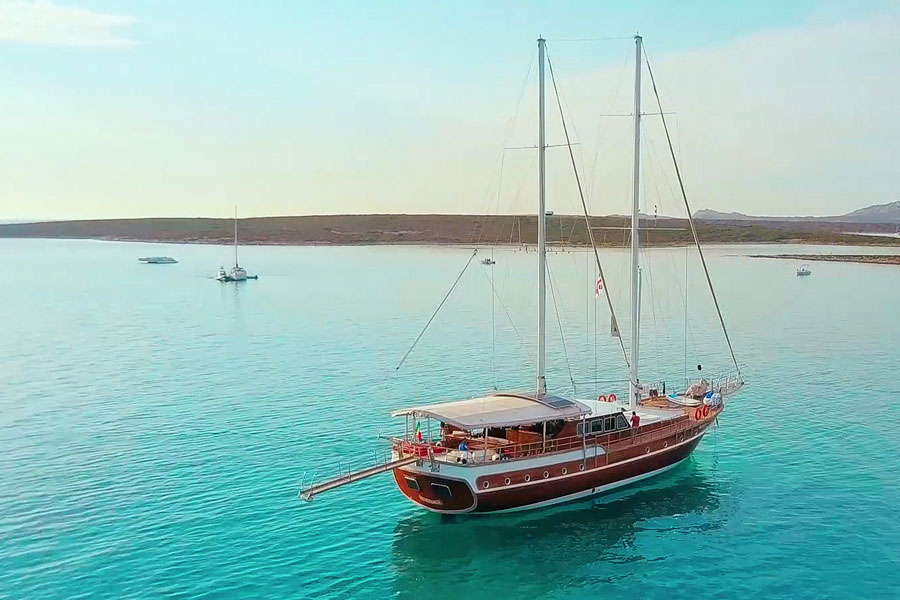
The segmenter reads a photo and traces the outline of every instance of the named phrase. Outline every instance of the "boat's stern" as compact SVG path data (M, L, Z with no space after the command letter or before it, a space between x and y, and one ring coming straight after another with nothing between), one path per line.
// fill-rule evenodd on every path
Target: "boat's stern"
M462 513L474 510L477 504L476 496L470 485L466 480L449 477L441 474L426 471L410 466L393 469L393 476L398 487L403 495L413 502L425 508L436 512L447 513Z

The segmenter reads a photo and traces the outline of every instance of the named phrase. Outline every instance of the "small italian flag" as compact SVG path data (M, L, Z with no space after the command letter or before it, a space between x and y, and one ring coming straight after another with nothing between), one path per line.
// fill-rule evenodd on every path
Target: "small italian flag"
M422 435L421 431L420 422L416 420L415 433L416 438L420 443L422 440Z

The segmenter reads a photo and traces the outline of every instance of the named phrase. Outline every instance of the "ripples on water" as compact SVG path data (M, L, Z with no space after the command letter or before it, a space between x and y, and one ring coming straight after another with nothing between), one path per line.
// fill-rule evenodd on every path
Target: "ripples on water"
M397 406L531 384L534 254L499 252L492 275L523 340L496 307L496 350L491 361L490 269L475 265L402 371L392 370L468 256L464 250L424 248L246 248L243 261L262 277L235 288L206 279L227 257L227 248L62 241L0 241L6 278L0 353L0 597L18 598L275 598L386 597L671 598L675 597L900 598L900 484L900 386L894 376L900 353L895 301L900 295L900 270L881 266L816 263L809 279L796 280L793 263L736 258L734 249L711 251L711 265L741 361L747 362L750 383L688 462L651 484L599 499L518 515L447 519L421 511L399 496L388 477L376 478L302 505L295 496L306 470L332 474L347 455L362 463L372 455L376 434L393 426L386 414ZM652 250L644 311L645 369L677 379L683 375L683 250ZM594 378L593 300L582 254L555 254L551 259L575 381ZM690 273L689 362L703 361L705 371L728 366L698 272ZM598 311L597 370L605 380L624 376L605 313ZM606 251L608 278L625 329L625 252ZM570 379L555 330L551 328L551 384L565 389ZM179 265L138 265L137 256L174 254Z

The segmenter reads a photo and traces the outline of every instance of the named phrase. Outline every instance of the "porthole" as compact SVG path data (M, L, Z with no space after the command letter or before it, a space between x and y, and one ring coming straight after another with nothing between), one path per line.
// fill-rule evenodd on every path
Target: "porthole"
M582 471L584 471L585 467L584 463L579 465L579 470Z
M645 453L649 454L650 450L650 449L651 448L647 447L646 446Z
M483 484L483 488L487 489L488 487L489 489L489 481L484 481Z
M667 448L668 446L668 442L667 440L664 444L664 448Z
M544 471L543 474L543 478L545 479L549 477L549 473L548 471Z
M528 474L527 473L524 477L525 482L529 482L531 479L530 475Z
M567 468L563 467L561 473L562 471L562 475L566 475L568 472Z
M511 481L509 477L508 477L504 479L505 486L506 485L510 485Z

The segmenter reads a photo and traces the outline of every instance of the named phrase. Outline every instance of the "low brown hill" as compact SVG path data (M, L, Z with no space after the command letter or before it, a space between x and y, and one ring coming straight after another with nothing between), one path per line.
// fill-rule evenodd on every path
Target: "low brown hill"
M527 215L333 215L248 218L238 221L241 244L311 245L316 244L352 245L373 244L534 244L537 236L536 217ZM233 224L232 219L189 218L145 218L0 224L0 238L78 238L108 240L226 244L232 242ZM697 224L701 241L708 243L760 243L787 242L845 244L890 245L900 243L897 239L849 235L828 227L819 222L734 222L704 221ZM650 245L674 245L691 243L692 239L687 220L671 218L641 219L644 242ZM583 216L556 215L548 219L548 238L552 244L585 245L589 241ZM591 224L598 245L621 246L629 243L629 217L592 217Z

